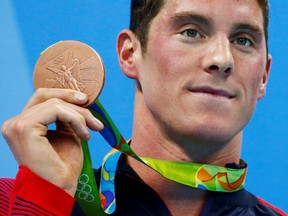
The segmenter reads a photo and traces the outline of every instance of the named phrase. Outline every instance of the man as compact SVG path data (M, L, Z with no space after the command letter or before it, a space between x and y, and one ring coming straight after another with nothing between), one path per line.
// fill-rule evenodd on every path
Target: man
M264 0L202 0L153 0L141 1L131 0L131 30L124 30L119 34L117 47L120 66L126 76L136 81L133 135L130 145L138 155L163 160L207 164L224 167L228 163L239 163L243 129L251 117L258 100L264 97L271 64L271 57L268 53L267 46L268 2ZM5 138L20 165L20 169L15 180L2 180L2 193L4 198L0 201L3 214L22 214L26 212L43 215L55 215L84 214L73 198L75 194L83 162L80 140L89 140L88 128L97 131L104 127L87 109L80 107L87 102L87 96L74 90L40 89L32 97L21 114L6 122L2 129ZM117 206L114 215L286 215L284 213L243 189L233 193L214 192L190 187L168 180L146 166L133 159L122 155L119 160L115 180ZM47 125L57 121L57 131L47 131ZM101 173L95 172L98 179ZM240 169L244 167L235 165Z

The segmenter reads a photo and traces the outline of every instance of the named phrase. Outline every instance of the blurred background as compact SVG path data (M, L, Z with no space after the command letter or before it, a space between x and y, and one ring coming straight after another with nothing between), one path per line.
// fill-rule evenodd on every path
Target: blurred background
M130 0L88 0L82 1L78 0L44 1L28 0L24 1L10 0L0 0L0 46L1 74L0 85L1 91L0 122L1 126L4 121L20 113L34 91L32 81L33 69L41 51L52 44L61 40L77 40L86 43L94 48L101 56L104 62L106 70L106 82L100 100L105 107L120 130L127 139L131 137L133 101L134 82L125 77L119 69L115 46L116 39L120 30L129 26ZM248 175L246 183L246 188L257 195L288 212L288 159L288 135L287 130L288 122L288 86L288 73L287 69L288 57L287 53L288 47L288 0L270 0L269 50L273 57L272 69L267 91L267 96L259 102L254 116L245 130L242 153L242 157L249 165ZM0 136L0 177L15 177L18 166L2 136ZM92 138L89 142L94 166L98 167L101 163L102 158L110 148L98 133L93 133Z

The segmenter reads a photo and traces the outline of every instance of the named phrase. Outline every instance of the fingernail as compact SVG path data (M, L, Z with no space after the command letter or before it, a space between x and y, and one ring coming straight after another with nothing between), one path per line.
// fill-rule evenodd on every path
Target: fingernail
M99 120L100 119L94 118L94 121L97 125L98 126L101 128L105 128L104 127L103 123Z
M74 95L75 99L79 101L83 102L87 100L87 95L83 93L79 92L76 92Z

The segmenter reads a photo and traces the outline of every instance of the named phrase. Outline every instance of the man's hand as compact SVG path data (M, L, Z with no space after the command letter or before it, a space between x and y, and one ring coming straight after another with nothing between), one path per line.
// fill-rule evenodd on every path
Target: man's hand
M95 131L103 130L103 124L91 114L89 110L80 106L86 103L88 98L85 94L69 89L38 89L31 98L21 114L5 122L2 128L2 133L10 147L16 159L20 165L24 165L43 178L62 188L72 196L74 196L77 186L77 181L82 169L83 161L83 155L80 140L87 140L91 137L88 128ZM56 130L52 131L48 131L48 125L56 122Z

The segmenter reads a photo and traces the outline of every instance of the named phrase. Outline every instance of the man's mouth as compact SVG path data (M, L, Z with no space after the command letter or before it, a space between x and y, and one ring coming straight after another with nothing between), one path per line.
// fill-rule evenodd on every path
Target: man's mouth
M195 87L191 89L188 89L192 92L195 93L206 94L211 95L217 97L217 96L220 97L224 97L230 99L235 97L235 95L229 91L223 89L219 89L206 86L202 86L200 87Z

